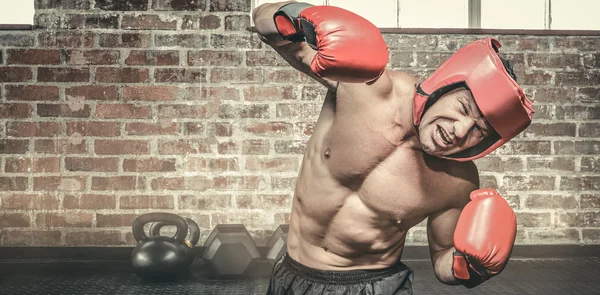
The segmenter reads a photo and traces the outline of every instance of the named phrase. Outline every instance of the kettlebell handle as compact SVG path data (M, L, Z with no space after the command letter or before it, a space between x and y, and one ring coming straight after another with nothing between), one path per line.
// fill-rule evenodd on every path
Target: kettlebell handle
M187 235L188 229L187 221L180 216L175 214L170 213L158 212L154 213L148 213L141 215L134 220L132 227L132 232L134 237L137 242L139 242L148 238L144 230L144 225L151 222L165 222L169 224L175 225L177 227L177 231L173 238L178 243L183 243Z
M186 244L192 249L198 242L200 237L200 229L197 223L193 220L189 218L185 218L186 222L188 226L189 234L189 239L186 240ZM170 223L162 221L152 223L150 227L150 236L156 236L160 235L160 231L164 226L171 225ZM177 229L176 236L179 229Z

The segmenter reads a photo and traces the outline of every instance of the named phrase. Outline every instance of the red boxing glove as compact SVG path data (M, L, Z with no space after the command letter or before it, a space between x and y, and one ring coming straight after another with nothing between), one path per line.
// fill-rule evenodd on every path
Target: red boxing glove
M506 200L493 189L481 189L473 191L470 195L471 201L464 207L459 219L453 236L454 246L457 252L454 253L453 270L454 277L461 283L469 288L474 287L502 271L508 262L516 237L517 222L515 213L510 207Z
M311 70L318 76L341 82L369 82L378 78L383 72L388 61L388 48L378 28L367 20L351 12L338 7L330 6L313 6L309 4L300 2L294 2L283 6L274 14L274 20L278 31L283 38L295 42L306 42L314 49L318 51L311 63Z

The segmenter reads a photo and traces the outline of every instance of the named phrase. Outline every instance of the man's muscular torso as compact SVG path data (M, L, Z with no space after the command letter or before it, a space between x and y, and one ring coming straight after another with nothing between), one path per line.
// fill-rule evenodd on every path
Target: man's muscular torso
M374 269L386 267L396 264L401 256L407 231L431 214L448 209L456 198L464 198L472 189L477 176L476 169L472 162L463 163L444 160L427 155L421 150L406 143L407 126L400 126L401 116L411 115L405 100L412 100L416 80L404 73L387 71L394 82L394 90L386 95L371 93L365 84L339 84L336 91L328 91L319 117L307 146L295 190L287 243L290 256L308 267L333 270Z

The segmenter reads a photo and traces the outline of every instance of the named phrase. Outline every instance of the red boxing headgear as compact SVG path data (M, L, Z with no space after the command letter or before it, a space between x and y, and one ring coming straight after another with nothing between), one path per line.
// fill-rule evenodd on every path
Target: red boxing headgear
M509 74L497 52L501 45L496 39L486 38L468 44L459 50L439 67L431 76L417 86L414 98L414 107L413 111L414 125L418 126L425 111L443 95L460 87L464 87L470 90L481 113L497 133L489 135L478 144L458 153L440 157L458 161L465 161L477 159L490 153L528 127L531 122L531 116L534 112L531 101L527 99L522 89Z

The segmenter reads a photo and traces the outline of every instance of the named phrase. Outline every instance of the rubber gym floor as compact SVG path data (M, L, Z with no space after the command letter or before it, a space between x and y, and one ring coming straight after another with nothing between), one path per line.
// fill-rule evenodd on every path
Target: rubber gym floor
M219 279L212 276L208 267L202 260L197 260L190 268L189 272L174 282L153 283L145 282L132 273L128 261L50 260L0 260L0 294L181 294L264 294L268 285L268 277L254 278ZM435 277L429 260L405 260L404 262L416 272L413 287L414 294L533 294L538 295L561 294L600 294L600 258L577 258L563 259L512 259L502 274L473 289L467 289L461 286L447 286L439 283Z

